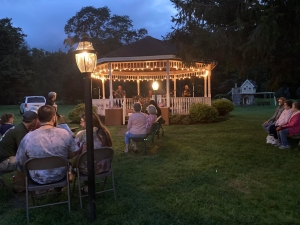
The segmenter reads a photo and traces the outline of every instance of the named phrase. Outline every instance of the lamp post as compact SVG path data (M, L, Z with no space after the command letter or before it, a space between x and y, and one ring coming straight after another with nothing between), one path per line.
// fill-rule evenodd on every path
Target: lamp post
M154 81L152 84L152 88L154 92L155 97L155 101L157 104L157 95L156 91L158 90L159 85L157 81Z
M75 52L75 56L77 65L79 69L83 76L84 82L84 91L85 107L86 133L87 155L87 159L88 181L88 187L89 209L89 218L92 223L96 218L95 192L95 185L94 162L94 156L93 135L92 112L92 107L91 84L91 73L93 72L97 62L97 56L96 52L93 47L91 42L88 41L88 36L84 33L81 40L78 44L78 46Z

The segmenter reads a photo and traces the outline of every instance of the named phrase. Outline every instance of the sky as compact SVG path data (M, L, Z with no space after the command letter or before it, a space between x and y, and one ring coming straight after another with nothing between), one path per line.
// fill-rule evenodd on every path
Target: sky
M91 6L98 8L106 6L111 10L111 15L115 14L121 16L128 15L133 22L134 29L144 28L148 30L148 35L158 39L170 32L173 24L171 21L171 17L176 15L176 11L170 0L0 0L0 19L6 18L11 18L13 27L17 27L22 28L23 33L27 35L25 39L30 48L35 48L42 49L53 52L58 50L67 51L62 41L68 36L64 32L64 27L69 19L74 16L80 11L82 7Z

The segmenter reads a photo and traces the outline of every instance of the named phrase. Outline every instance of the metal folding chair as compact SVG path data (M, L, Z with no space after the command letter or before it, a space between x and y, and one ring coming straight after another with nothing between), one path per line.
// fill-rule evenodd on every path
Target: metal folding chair
M39 158L33 158L26 161L24 165L24 170L26 177L26 208L27 220L29 223L29 209L54 205L68 203L68 209L70 214L71 209L70 200L70 195L69 176L68 172L69 170L69 163L67 159L57 156L53 156L55 157ZM31 196L34 203L34 201L33 192L46 189L56 188L58 187L67 187L68 197L68 201L54 202L56 203L34 206L29 206L29 192L31 192ZM61 167L65 167L66 171L66 175L64 179L60 181L48 184L36 184L32 182L31 183L31 179L29 175L29 171L32 170L46 170L50 169L61 168Z
M113 149L109 147L102 147L104 148L95 149L94 151L94 155L95 171L100 169L101 171L101 163L103 163L103 172L98 174L95 174L95 180L104 178L102 189L101 191L95 193L97 194L106 192L111 191L113 191L115 200L116 200L116 193L115 188L113 171L111 166L114 153ZM73 192L75 187L76 179L78 179L78 188L79 190L80 206L82 210L82 198L87 196L89 195L82 195L81 190L81 183L88 180L88 176L80 172L80 166L83 165L87 165L87 152L85 152L80 155L78 162L76 166L76 174L73 185ZM108 189L104 189L107 179L107 177L111 177L112 183L112 188Z

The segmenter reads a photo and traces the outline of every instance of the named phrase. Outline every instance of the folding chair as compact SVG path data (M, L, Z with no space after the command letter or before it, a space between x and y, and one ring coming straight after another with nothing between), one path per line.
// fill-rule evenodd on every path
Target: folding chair
M156 132L158 139L159 137L160 131L161 129L162 135L163 138L164 134L164 130L162 126L163 123L164 125L165 121L162 116L160 116L156 119L155 123L156 121L159 125L157 133Z
M114 154L114 152L112 148L108 147L102 147L104 148L95 149L94 151L94 155L95 171L101 171L101 168L103 168L103 172L98 174L95 174L95 180L98 179L104 178L102 189L101 191L95 193L97 194L112 191L114 192L114 198L116 201L116 194L114 181L114 177L112 167L111 165ZM82 198L87 196L89 195L82 195L81 190L81 183L88 180L88 176L80 172L80 166L84 164L84 168L86 168L87 162L87 152L83 152L79 157L78 162L76 166L76 174L73 186L73 192L77 178L78 180L79 195L80 201L80 206L82 210ZM106 183L107 177L111 177L112 181L112 188L108 189L104 189Z
M53 205L68 203L68 206L69 214L71 210L70 199L69 175L69 173L68 175L69 167L69 163L67 159L57 156L52 156L54 157L38 158L33 158L26 161L24 165L24 170L26 177L25 176L26 186L26 208L27 220L29 223L29 209L31 208L35 208L48 206ZM29 206L29 192L31 192L31 196L34 203L35 203L33 195L33 192L46 189L56 188L58 187L67 187L68 197L68 201L57 202L50 204L41 205L35 206ZM66 175L64 179L60 181L48 184L36 184L32 182L31 183L31 179L29 175L29 171L32 170L46 170L50 169L61 168L61 167L65 167L66 171Z

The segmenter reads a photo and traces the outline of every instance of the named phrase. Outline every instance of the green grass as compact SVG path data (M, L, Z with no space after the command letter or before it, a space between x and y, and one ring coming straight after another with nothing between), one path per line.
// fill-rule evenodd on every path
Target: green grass
M266 133L261 127L262 122L269 118L274 112L274 106L255 106L251 107L238 107L232 112L228 120L218 123L183 126L179 125L164 126L165 134L164 138L156 139L154 144L148 143L148 155L130 153L125 155L122 151L124 148L123 137L125 126L108 127L113 137L113 147L115 151L115 156L113 165L118 199L114 201L112 193L107 193L97 196L97 219L95 224L244 224L300 224L300 184L298 180L300 175L300 168L299 163L300 153L295 140L291 141L292 148L287 150L281 150L265 143ZM66 205L30 210L32 224L88 224L88 209L87 198L84 202L84 209L80 211L77 189L72 198L72 213L68 214ZM1 188L0 197L0 224L23 224L27 221L24 206L18 208L11 206L15 198ZM64 106L59 106L60 113L65 115ZM12 173L4 177L10 182ZM143 149L141 143L138 148ZM0 112L5 110L2 106Z

